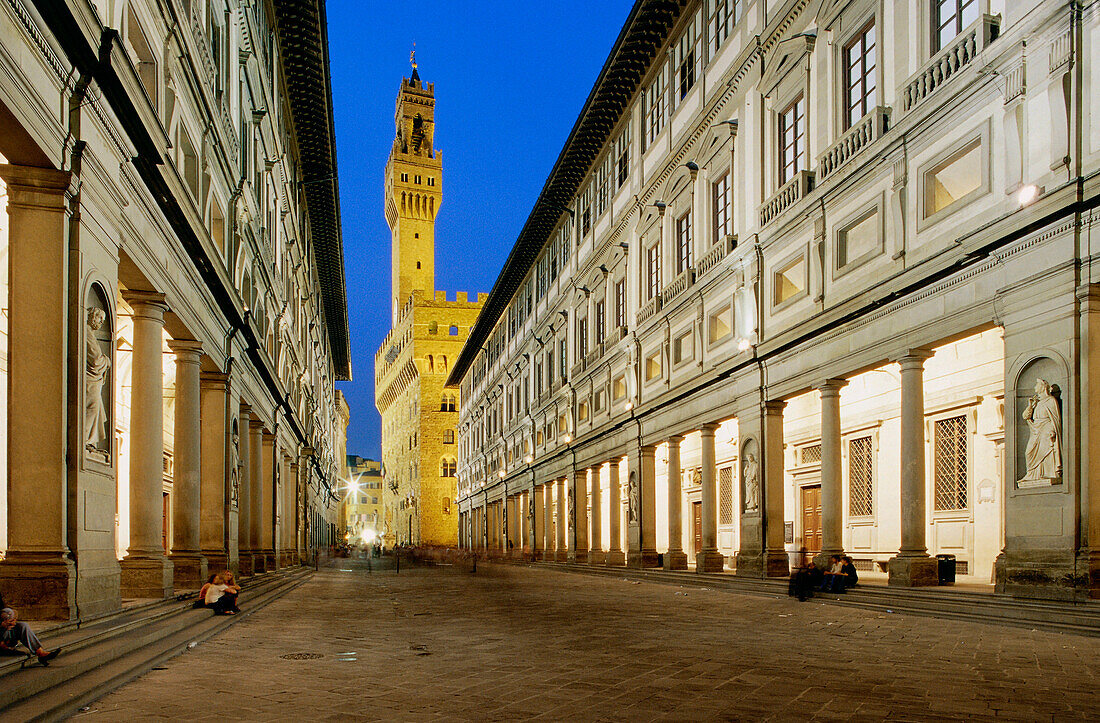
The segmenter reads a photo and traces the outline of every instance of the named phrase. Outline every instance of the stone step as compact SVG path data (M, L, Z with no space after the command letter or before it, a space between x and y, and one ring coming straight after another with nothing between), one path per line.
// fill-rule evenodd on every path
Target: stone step
M7 666L0 675L0 718L7 720L59 719L143 673L159 662L182 652L192 643L200 643L255 612L311 577L312 569L295 568L291 570L249 578L242 587L241 613L233 616L214 616L209 609L192 609L190 599L165 601L147 614L112 625L100 625L49 638L47 648L64 647L63 654L46 669L34 662L21 671L18 664Z
M1096 636L1100 636L1100 603L1095 601L1073 602L1030 600L949 588L901 588L860 585L843 594L817 593L815 599L832 604L844 605L896 614L900 613ZM788 579L761 579L737 577L729 573L702 573L589 565L554 562L538 562L535 567L565 572L641 580L661 584L714 589L746 594L786 597Z

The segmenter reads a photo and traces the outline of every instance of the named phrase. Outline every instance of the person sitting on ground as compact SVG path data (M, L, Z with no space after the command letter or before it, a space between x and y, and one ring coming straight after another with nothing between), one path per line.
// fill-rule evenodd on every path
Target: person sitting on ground
M828 570L824 571L823 581L820 588L824 592L843 592L843 581L842 562L839 555L830 555L830 566Z
M0 648L9 651L15 650L18 644L22 643L29 651L35 653L41 665L48 666L49 662L58 656L61 651L60 648L50 651L45 650L37 637L26 623L19 621L16 611L11 608L4 607L0 612Z
M203 585L198 594L197 599L193 606L195 608L201 608L206 607L206 603L205 599L207 591L214 582L217 575L215 574L210 574L207 582Z
M851 556L844 555L842 559L843 564L841 570L843 574L842 585L842 591L852 588L858 583L858 574Z
M239 591L239 587L227 584L224 574L218 574L207 588L205 598L206 606L212 608L215 615L231 615L239 612L237 605L237 595Z
M798 569L792 576L789 588L789 593L793 596L797 596L799 600L803 602L808 598L813 596L813 591L821 585L822 577L822 571L817 567L811 558L807 563L805 567Z

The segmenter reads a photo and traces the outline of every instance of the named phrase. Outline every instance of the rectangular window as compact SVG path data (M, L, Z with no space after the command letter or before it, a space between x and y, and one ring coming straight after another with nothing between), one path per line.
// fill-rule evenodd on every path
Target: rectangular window
M580 402L577 407L577 418L578 422L582 422L587 421L589 415L588 412L588 406L586 402Z
M627 325L626 320L626 290L625 279L621 279L615 283L615 312L616 326L621 329L625 329Z
M616 189L622 188L626 183L629 177L629 166L631 135L631 125L628 123L618 138L615 145L615 165Z
M645 110L643 139L646 143L647 147L653 143L662 130L665 119L665 75L667 71L666 67L662 64L661 68L650 85L646 89L644 95L644 104Z
M579 200L581 231L582 236L587 235L591 227L591 185L587 185L581 195Z
M967 419L964 415L934 421L934 510L939 511L963 510L968 508L967 441Z
M602 411L604 404L604 392L602 389L596 391L594 395L593 402L593 406L594 412L598 412Z
M626 385L625 376L617 376L612 383L612 398L614 401L618 401L626 396Z
M844 46L842 54L844 66L845 110L845 128L850 128L876 105L876 80L875 76L876 62L875 29L873 20L862 29Z
M983 186L983 175L984 163L981 138L976 138L956 153L924 173L924 216L928 217L940 212L957 203L961 202L971 194L980 191Z
M691 21L680 38L674 49L675 86L678 100L683 100L694 86L696 78L698 51L697 45L698 33L696 19L694 15Z
M718 524L723 525L734 525L733 471L732 466L727 466L719 469L718 479L719 485L718 493L719 501L719 514Z
M648 382L660 377L662 372L661 357L661 350L658 349L645 358L645 380Z
M728 37L730 32L740 19L741 13L741 0L718 0L714 4L714 9L710 23L710 35L712 51L716 54Z
M578 362L584 358L588 352L588 327L586 318L580 318L577 323L577 356Z
M931 4L932 9L933 53L945 47L967 27L978 19L979 11L979 4L977 0L933 0Z
M717 243L732 233L731 214L731 201L730 174L726 172L712 184L713 230L713 243Z
M848 444L849 516L869 516L873 514L873 442L872 437L867 436L851 439Z
M605 301L601 299L595 304L595 328L594 326L595 342L598 344L603 342L605 337L605 327L606 323L605 312Z
M805 292L807 284L807 268L804 254L800 255L785 266L775 272L773 278L773 306L778 306L791 299Z
M680 364L693 358L694 346L694 334L693 330L689 328L673 340L673 364Z
M558 426L558 434L564 436L567 432L569 427L569 423L568 416L565 412L559 415L557 424Z
M797 173L806 168L805 155L805 105L803 96L799 94L797 98L780 113L779 120L779 181L781 185L793 178Z
M568 358L567 351L567 342L565 339L561 339L559 343L559 368L561 381L564 383L567 379Z
M654 244L647 249L647 265L646 269L647 279L647 300L653 299L660 294L661 288L660 259L660 242Z
M598 218L604 213L608 205L613 172L614 160L612 152L607 154L600 163L596 170L596 175L594 183L594 191L595 217Z
M881 222L876 207L838 233L836 268L841 269L857 261L872 256L882 249Z
M692 266L692 223L691 212L688 211L676 221L677 265L677 274L682 273Z
M712 345L728 338L732 335L732 306L727 304L711 314L708 319L708 343Z

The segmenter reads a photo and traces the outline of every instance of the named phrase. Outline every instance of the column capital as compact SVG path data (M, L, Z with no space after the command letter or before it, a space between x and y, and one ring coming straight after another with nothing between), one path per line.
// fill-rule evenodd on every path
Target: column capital
M65 210L65 193L72 187L72 173L46 168L8 164L0 164L0 175L7 187L9 203L19 206L28 206L59 210Z
M927 348L912 348L898 354L893 357L893 361L900 364L904 368L920 367L923 366L924 361L934 356L934 351Z
M583 478L586 482L588 475L588 467L583 467L581 468L575 468L573 471L573 477L575 481Z
M704 436L714 436L715 433L720 426L720 423L714 422L704 423L704 424L700 426L700 433Z
M833 396L838 395L841 389L848 385L848 380L840 378L827 378L815 385L815 388L820 392L822 396Z
M644 445L639 448L639 455L642 459L647 457L652 458L655 456L656 446L654 445Z
M262 436L264 443L273 444L275 440L275 434L265 431L264 431Z
M170 350L177 356L177 362L198 363L202 352L202 345L199 341L187 339L171 339L167 342Z
M163 313L169 310L165 295L159 292L130 290L126 289L121 294L124 300L133 308L134 316L138 316L157 320L163 323Z
M673 445L678 445L682 443L685 437L679 434L675 434L668 437L667 440L670 446Z
M242 417L247 416L251 417L252 408L249 404L242 402L239 406L239 412Z
M763 415L777 415L781 416L787 403L782 400L763 401L762 408Z

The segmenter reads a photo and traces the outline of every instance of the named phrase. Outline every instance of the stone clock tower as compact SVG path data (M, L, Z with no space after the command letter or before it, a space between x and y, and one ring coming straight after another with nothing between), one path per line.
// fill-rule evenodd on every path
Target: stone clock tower
M400 308L409 298L413 290L422 290L429 299L434 295L434 232L435 220L442 198L442 158L434 147L434 84L421 82L415 63L411 77L403 79L397 99L395 117L396 135L386 169L385 184L385 216L392 233L391 321L396 322Z

